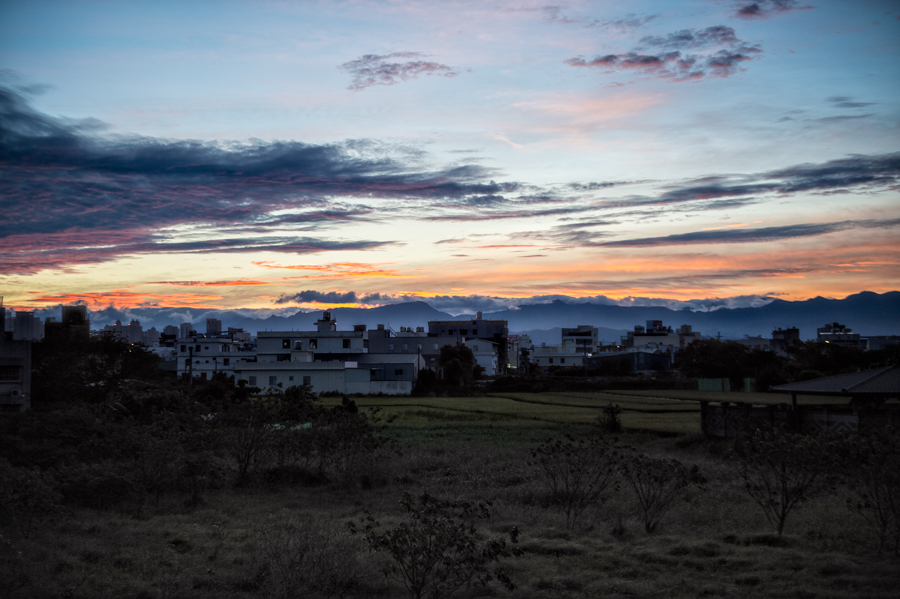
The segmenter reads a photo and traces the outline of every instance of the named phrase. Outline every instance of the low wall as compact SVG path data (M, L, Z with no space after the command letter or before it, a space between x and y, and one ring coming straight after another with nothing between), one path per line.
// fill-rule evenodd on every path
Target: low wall
M889 408L869 408L862 410L839 406L798 406L795 411L787 404L762 406L745 403L717 403L702 401L701 406L701 429L706 436L726 438L738 437L758 428L810 434L852 432L868 433L900 426L900 410Z

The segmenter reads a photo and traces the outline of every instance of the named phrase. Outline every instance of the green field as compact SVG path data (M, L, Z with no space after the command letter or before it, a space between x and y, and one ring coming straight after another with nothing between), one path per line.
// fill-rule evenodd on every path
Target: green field
M423 398L405 397L367 397L354 399L359 407L380 407L386 416L392 416L397 427L430 427L436 424L499 425L540 428L549 424L556 425L593 424L602 412L602 408L611 404L619 406L622 425L628 430L670 434L694 434L700 432L700 401L721 401L769 404L790 403L790 397L782 394L670 390L656 390L644 391L621 390L604 392L511 393L494 393L478 397ZM797 401L802 404L847 404L846 398L800 396ZM341 401L336 398L325 398L326 405L337 405Z

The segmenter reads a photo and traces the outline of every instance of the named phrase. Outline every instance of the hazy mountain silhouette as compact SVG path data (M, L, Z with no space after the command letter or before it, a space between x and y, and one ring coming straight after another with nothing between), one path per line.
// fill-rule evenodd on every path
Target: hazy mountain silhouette
M839 322L864 335L900 335L900 291L881 293L864 292L836 300L819 297L803 301L776 300L762 307L726 308L706 312L672 309L664 307L604 305L585 302L555 300L551 303L523 305L518 308L482 314L485 319L507 319L511 333L531 332L534 342L559 343L559 328L587 324L601 328L600 339L607 342L615 341L626 331L649 320L662 320L665 325L675 328L687 323L707 337L720 334L726 338L740 338L745 335L770 337L773 329L798 327L802 339L815 338L817 328L829 322ZM314 330L315 321L321 317L322 310L299 311L289 316L252 317L252 311L224 311L177 307L124 309L109 308L91 312L92 327L100 328L118 319L127 324L131 318L139 319L145 330L155 325L160 332L165 325L192 321L196 330L205 332L205 318L220 318L224 327L238 327L255 334L259 331ZM397 331L402 327L427 327L428 320L471 320L475 314L453 315L436 310L422 300L373 308L337 308L330 311L340 330L352 330L353 325L364 324L371 328L382 323ZM59 316L59 307L36 311L39 317Z

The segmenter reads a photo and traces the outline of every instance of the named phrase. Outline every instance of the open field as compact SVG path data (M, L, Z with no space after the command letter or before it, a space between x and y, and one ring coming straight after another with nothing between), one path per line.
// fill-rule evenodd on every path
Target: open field
M704 439L697 433L699 414L697 401L628 392L607 393L508 394L469 398L355 398L358 407L377 406L394 419L384 430L396 443L362 459L344 480L326 480L298 472L294 478L274 477L275 470L260 469L248 485L232 487L227 462L220 462L222 476L195 506L175 492L100 509L73 508L23 534L20 528L0 529L0 597L142 598L409 597L400 584L380 574L385 555L370 552L360 537L348 534L347 522L360 522L367 511L388 527L404 520L399 501L404 492L491 504L491 519L474 522L485 536L498 536L517 526L522 556L506 558L501 563L518 588L509 593L496 582L454 596L566 599L646 597L893 598L900 583L900 559L891 551L879 552L876 538L860 516L847 509L848 489L833 485L796 509L779 539L756 504L747 495L728 441ZM663 517L655 532L646 533L635 494L623 479L570 526L558 505L551 502L546 480L531 451L548 438L596 439L594 421L608 403L621 405L624 426L634 429L617 437L617 442L635 452L696 466L703 477ZM326 405L340 405L341 398L324 398Z
M355 401L361 406L382 408L385 415L395 417L398 424L409 426L429 426L438 422L504 422L526 427L538 423L575 424L591 424L602 412L602 408L610 404L619 406L622 425L629 430L676 434L692 434L700 432L700 401L721 401L769 404L789 403L791 397L779 394L757 393L662 390L640 391L623 390L604 392L510 393L494 393L480 397L448 398L381 397L359 398ZM846 405L846 398L800 396L797 403L808 404ZM327 405L339 405L339 398L324 398Z

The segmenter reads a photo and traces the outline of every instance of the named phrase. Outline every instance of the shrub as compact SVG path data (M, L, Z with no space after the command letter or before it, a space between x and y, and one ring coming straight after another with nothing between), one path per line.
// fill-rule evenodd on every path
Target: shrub
M560 506L566 516L567 528L571 528L584 510L599 501L603 500L607 494L615 490L621 456L620 451L600 436L577 440L567 434L563 439L547 440L532 451L532 455L549 489L550 498L553 503Z
M848 437L838 446L839 470L851 493L847 503L849 508L863 517L878 537L879 552L883 551L889 541L893 543L894 553L900 553L900 436L894 432L890 434L872 435L853 435Z
M260 562L260 585L263 596L278 599L284 599L307 596L314 592L324 596L344 595L372 576L365 563L358 557L356 544L350 536L325 524L308 519L292 517L287 519L271 517L256 533L256 553Z
M662 518L678 501L683 500L690 485L699 483L703 480L696 465L689 469L677 459L660 459L642 455L636 455L627 459L621 471L636 494L646 532L651 533L656 530Z
M519 555L519 551L510 549L505 538L488 539L469 521L474 518L487 519L490 514L486 504L444 500L432 496L426 492L416 499L406 492L400 502L406 512L406 520L395 527L385 529L367 513L364 526L361 531L353 521L347 525L354 534L361 533L372 551L387 554L388 559L382 569L383 574L400 582L414 599L438 599L452 595L455 591L475 585L484 586L496 577L509 591L515 588L508 576L501 568L489 571L489 565L503 557ZM509 543L517 543L518 531L514 527L509 533Z
M793 510L819 492L828 466L822 440L814 437L771 431L756 430L753 434L737 442L735 446L735 453L739 462L739 473L744 482L744 489L762 509L768 521L781 537L787 518Z

